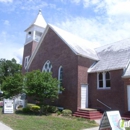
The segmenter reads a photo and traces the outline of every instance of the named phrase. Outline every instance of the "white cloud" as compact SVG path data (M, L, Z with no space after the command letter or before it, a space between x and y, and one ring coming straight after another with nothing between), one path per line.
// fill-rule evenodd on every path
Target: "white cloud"
M98 4L100 1L101 0L91 0L92 4Z
M115 19L113 20L105 18L98 17L95 19L89 19L81 17L76 17L78 18L74 18L68 19L65 21L61 23L60 23L56 25L72 33L90 41L95 43L95 46L98 46L100 44L107 44L124 39L130 37L130 25L128 20L126 20L125 23L123 19L120 21L117 20L119 19L115 17Z
M25 1L21 2L21 9L26 10L38 10L47 6L48 6L48 3L45 2L41 0L34 1L34 0L29 1L23 0Z
M82 3L85 8L89 7L90 5L94 5L99 3L101 1L99 0L71 0L71 2L77 4Z
M130 37L130 22L129 24L130 18L130 0L102 0L104 1L98 0L72 0L70 1L76 4L82 4L85 8L90 7L94 7L94 12L99 14L101 14L92 18L76 17L72 17L61 23L57 23L58 26L61 27L66 30L70 31L70 32L88 40L92 42L100 43L103 44L107 44L124 39Z
M10 2L11 3L14 1L12 0L0 0L0 2L6 3Z
M20 62L21 64L23 52L23 47L22 49L18 43L14 43L16 42L12 39L14 38L10 36L6 31L2 31L1 33L0 31L0 58L10 59L11 60L13 58L15 58L19 64Z
M81 0L71 0L72 3L74 3L78 4Z
M110 15L128 15L126 14L130 15L130 1L122 1L124 2L119 2L111 4L110 3L107 9L107 13Z
M23 51L23 46L22 48L14 50L13 56L17 61L18 63L22 64Z
M20 49L16 47L8 47L7 45L5 46L1 46L0 49L0 58L2 58L12 60L10 59L15 58L18 64L19 62L21 65L22 59L22 53L23 55L21 47ZM4 51L3 52L3 50L4 50Z
M95 7L95 11L97 12L103 9L107 11L105 12L109 15L117 15L122 14L122 15L126 14L130 14L130 0L71 0L71 2L77 4L81 3L85 8L90 7L94 5Z
M2 31L0 34L1 43L8 41L7 40L7 32L6 31Z
M7 20L5 20L4 23L4 25L8 25L6 26L10 25L10 22Z

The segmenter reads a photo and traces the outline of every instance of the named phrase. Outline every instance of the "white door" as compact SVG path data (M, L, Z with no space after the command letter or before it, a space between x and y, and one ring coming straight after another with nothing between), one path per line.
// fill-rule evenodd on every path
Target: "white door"
M85 108L88 107L88 85L81 85L81 108Z
M128 111L130 111L130 85L128 86L127 87L127 95L128 107Z

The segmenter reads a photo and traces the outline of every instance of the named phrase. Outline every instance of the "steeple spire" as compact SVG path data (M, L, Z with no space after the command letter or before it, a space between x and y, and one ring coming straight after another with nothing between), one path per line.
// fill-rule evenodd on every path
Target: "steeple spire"
M46 26L47 24L42 15L41 9L40 9L36 17L33 22L25 31L29 29L30 27L34 25L44 28L46 28Z
M46 22L43 17L42 14L41 10L39 10L38 14L33 23L32 24L45 28L47 24L46 23Z
M39 41L41 37L44 32L45 28L46 28L47 24L44 19L42 15L42 13L40 9L36 17L31 25L25 30L26 34L26 39L25 44L27 44L31 42L32 41L34 41L39 42Z

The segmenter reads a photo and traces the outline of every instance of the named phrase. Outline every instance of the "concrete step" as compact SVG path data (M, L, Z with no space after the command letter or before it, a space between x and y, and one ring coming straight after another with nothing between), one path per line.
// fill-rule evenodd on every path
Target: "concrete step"
M101 119L102 117L102 113L99 111L98 110L89 108L90 109L86 108L88 109L80 109L76 112L73 114L73 116L80 117L88 119Z
M73 114L82 115L90 116L101 115L102 117L102 113L91 113L79 112L78 111Z

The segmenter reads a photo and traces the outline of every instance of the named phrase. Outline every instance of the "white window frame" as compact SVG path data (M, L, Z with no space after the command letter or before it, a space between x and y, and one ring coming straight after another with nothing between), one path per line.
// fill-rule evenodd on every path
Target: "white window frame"
M63 69L63 67L61 65L58 70L58 80L60 83L61 79L61 69ZM60 91L60 87L61 87L59 82L58 87L58 93L62 93L62 91ZM62 73L62 83L63 81L63 71Z
M50 61L48 60L47 60L44 65L42 69L42 72L52 72L52 65ZM47 69L46 67L47 65Z
M97 89L111 89L111 86L110 87L106 87L106 74L107 72L99 72L99 73L97 73ZM103 87L101 87L99 86L99 74L101 73L103 78ZM111 78L110 78L110 82L111 82ZM110 75L110 72L108 72L109 74ZM110 76L111 77L111 76Z
M26 56L24 60L24 67L26 71L28 65L29 59L30 56Z

